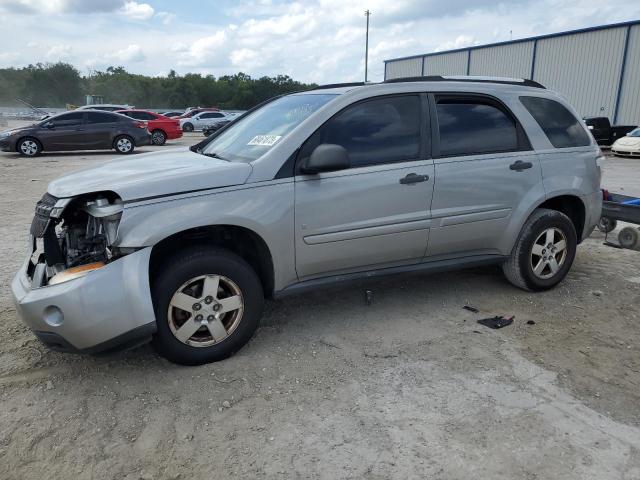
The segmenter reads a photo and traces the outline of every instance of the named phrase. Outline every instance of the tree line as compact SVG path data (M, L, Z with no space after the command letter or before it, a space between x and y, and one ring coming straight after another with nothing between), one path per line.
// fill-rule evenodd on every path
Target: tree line
M173 70L165 77L152 77L127 72L123 67L110 67L103 71L94 71L84 76L72 65L60 62L53 64L38 64L20 68L0 68L0 106L19 106L18 98L38 107L64 107L69 104L85 105L85 95L102 95L106 103L127 104L142 108L183 108L189 106L217 106L224 109L248 109L260 102L276 95L313 88L315 85L298 82L285 75L270 77L253 78L243 73L217 77L190 73L180 76Z

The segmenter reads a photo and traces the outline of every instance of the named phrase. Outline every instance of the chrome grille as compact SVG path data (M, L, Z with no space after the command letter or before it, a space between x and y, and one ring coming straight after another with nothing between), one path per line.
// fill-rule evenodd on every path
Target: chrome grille
M48 225L51 211L58 200L57 198L47 193L45 193L41 200L38 201L35 208L35 215L32 222L30 232L36 238L42 237Z

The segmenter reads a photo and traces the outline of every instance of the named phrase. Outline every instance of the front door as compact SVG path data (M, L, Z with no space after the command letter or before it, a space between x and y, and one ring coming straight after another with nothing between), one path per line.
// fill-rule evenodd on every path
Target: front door
M428 104L425 96L414 94L382 97L351 105L324 124L302 147L298 160L298 165L320 144L339 144L347 150L352 165L349 169L312 175L297 174L295 180L295 226L296 266L299 279L420 262L425 254L430 228L430 207L434 181L434 168L427 139L428 125Z
M80 111L64 114L53 118L49 121L44 123L42 127L43 132L41 138L44 150L74 150L83 148L86 142L84 134L84 113Z
M429 259L478 255L508 254L515 227L519 228L520 222L511 222L525 215L531 204L531 198L544 197L539 159L532 149L521 127L513 115L504 105L489 97L461 95L432 96L431 103L433 112L435 172L437 179L433 197L432 212L433 220L428 251Z

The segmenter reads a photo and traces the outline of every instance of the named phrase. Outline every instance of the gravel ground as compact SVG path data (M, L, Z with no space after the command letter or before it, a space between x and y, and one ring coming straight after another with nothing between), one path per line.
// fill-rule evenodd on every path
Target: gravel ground
M541 294L526 293L509 286L495 267L428 276L398 277L319 291L268 303L264 320L253 340L234 357L221 363L198 367L177 367L158 357L149 346L107 357L65 355L45 350L17 317L9 294L9 281L25 255L27 232L34 206L50 180L67 172L112 158L110 153L49 154L33 160L0 153L1 260L0 281L0 479L76 478L81 479L339 478L524 479L639 479L640 475L640 253L603 247L603 235L597 232L581 246L569 276L557 289ZM611 190L640 195L640 161L612 159L606 165L604 185ZM475 323L476 319L500 314L516 315L514 324L501 330L490 330ZM364 301L364 288L374 291L374 303L368 307ZM190 144L203 137L194 133L177 143ZM480 308L479 315L462 309L466 302Z

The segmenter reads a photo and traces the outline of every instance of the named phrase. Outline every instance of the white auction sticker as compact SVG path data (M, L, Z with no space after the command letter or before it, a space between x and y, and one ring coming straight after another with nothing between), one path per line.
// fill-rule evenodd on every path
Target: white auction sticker
M247 145L252 146L272 146L282 137L279 135L257 135L250 140Z

